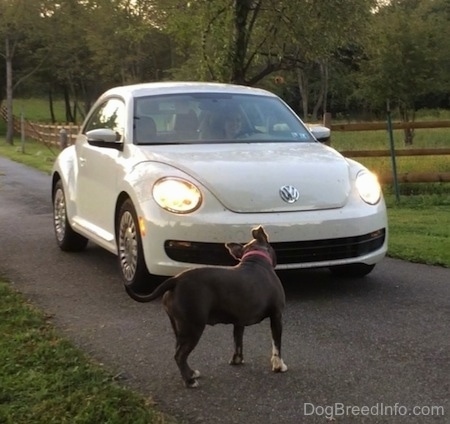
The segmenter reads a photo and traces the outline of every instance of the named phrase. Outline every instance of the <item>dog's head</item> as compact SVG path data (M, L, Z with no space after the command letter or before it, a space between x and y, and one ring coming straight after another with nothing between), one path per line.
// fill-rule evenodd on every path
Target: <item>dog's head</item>
M269 243L269 240L267 234L262 226L257 227L252 229L252 234L253 238L251 241L244 245L237 243L228 243L225 245L226 247L234 258L240 261L247 255L249 256L253 254L256 255L264 256L272 262L273 267L275 267L277 263L275 251L274 250Z

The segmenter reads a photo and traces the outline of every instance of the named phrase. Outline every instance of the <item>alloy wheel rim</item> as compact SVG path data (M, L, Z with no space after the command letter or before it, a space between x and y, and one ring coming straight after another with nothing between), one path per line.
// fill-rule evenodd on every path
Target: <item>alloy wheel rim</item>
M119 252L121 269L126 281L131 282L135 276L138 259L138 244L136 227L131 213L127 211L122 215L119 230Z
M58 189L55 194L54 205L54 226L57 239L60 243L64 239L66 228L66 208L64 194L62 190Z

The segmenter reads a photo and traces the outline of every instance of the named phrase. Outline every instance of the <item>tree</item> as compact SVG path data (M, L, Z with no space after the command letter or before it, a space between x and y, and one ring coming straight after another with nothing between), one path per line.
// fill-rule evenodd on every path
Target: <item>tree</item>
M290 46L286 56L291 60L300 95L300 107L305 118L311 113L313 120L317 119L320 108L326 113L330 82L334 80L335 66L340 64L336 59L339 51L351 45L358 44L371 17L371 11L376 4L374 0L303 0L286 3L283 14L284 30L285 35L281 38L284 44Z
M153 0L136 0L132 1L118 0L98 0L88 2L92 4L87 18L89 23L86 34L88 45L92 55L93 65L98 68L103 78L121 84L127 84L139 82L145 80L157 80L160 76L161 70L165 68L167 63L163 57L163 51L166 56L169 49L168 40L159 28L160 11L156 8Z
M48 88L50 107L52 111L52 102L54 95L63 97L65 104L65 117L67 122L77 122L78 113L83 117L94 99L103 88L100 70L93 65L93 59L87 38L87 29L92 25L91 18L91 11L87 2L82 3L77 0L61 0L52 3L46 10L47 31L40 33L49 50L48 60L40 75L43 83ZM57 42L53 39L58 34ZM94 28L101 26L99 22Z
M361 27L367 22L375 0L293 0L289 2L278 0L195 0L186 3L179 0L165 0L164 5L159 6L166 9L166 27L177 43L178 63L173 72L174 76L183 77L188 74L202 80L215 80L249 85L262 84L268 77L276 72L295 72L302 97L304 114L308 113L310 79L316 75L318 69L321 76L315 111L326 105L330 59L335 50L357 36Z
M13 126L13 92L15 88L38 69L41 65L42 61L36 62L36 55L41 53L43 46L36 44L36 34L40 34L40 28L42 21L42 10L43 2L35 0L1 0L0 5L0 36L3 41L3 50L0 50L0 55L5 59L6 77L6 97L7 119L7 129L6 140L8 144L13 144L14 129ZM16 77L14 73L14 60L20 53L26 53L28 56L28 64L32 66L26 66Z
M270 0L194 0L188 3L178 0L166 0L161 6L166 12L165 26L175 42L175 54L172 75L183 78L187 75L199 80L208 80L237 83L247 85L255 85L269 75L285 66L282 43L278 43L276 39L282 25L282 8Z
M51 111L53 97L63 95L66 106L66 121L73 122L78 121L78 114L83 118L88 109L101 92L114 85L125 84L160 79L169 62L166 58L169 44L167 36L159 29L157 21L160 12L154 8L151 0L49 0L40 10L39 29L33 33L34 39L46 48L44 56L42 49L29 56L36 61L46 57L37 75L42 86L48 87ZM28 5L29 1L42 4L43 0L23 0Z
M442 79L437 77L440 72L442 58L440 51L443 46L440 31L445 28L436 28L436 22L442 21L439 17L440 8L435 8L439 2L430 2L426 0L403 0L393 2L379 9L374 16L374 21L370 31L370 36L365 46L366 60L362 61L360 76L360 95L380 107L389 99L391 106L397 108L403 121L413 121L415 116L416 104L419 98L432 91L438 89ZM412 129L405 129L405 144L412 144L414 133Z

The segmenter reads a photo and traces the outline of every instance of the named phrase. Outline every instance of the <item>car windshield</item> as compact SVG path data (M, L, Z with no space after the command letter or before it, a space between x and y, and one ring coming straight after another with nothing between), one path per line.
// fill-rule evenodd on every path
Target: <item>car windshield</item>
M133 139L135 144L176 144L180 143L237 142L311 142L315 141L298 117L277 97L241 94L215 93L185 93L172 95L136 97L134 107L134 135Z

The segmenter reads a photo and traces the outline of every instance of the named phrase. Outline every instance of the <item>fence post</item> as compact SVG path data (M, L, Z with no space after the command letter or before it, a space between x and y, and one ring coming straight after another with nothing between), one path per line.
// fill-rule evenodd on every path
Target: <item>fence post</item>
M395 191L396 201L399 202L400 198L397 175L396 157L394 141L392 123L390 105L389 98L386 102L387 120L387 127L389 139L392 167L394 187Z
M62 128L59 132L59 139L60 149L63 150L67 147L68 143L68 137L67 132L65 128Z
M21 135L21 153L25 153L25 126L24 115L22 111L21 114Z

